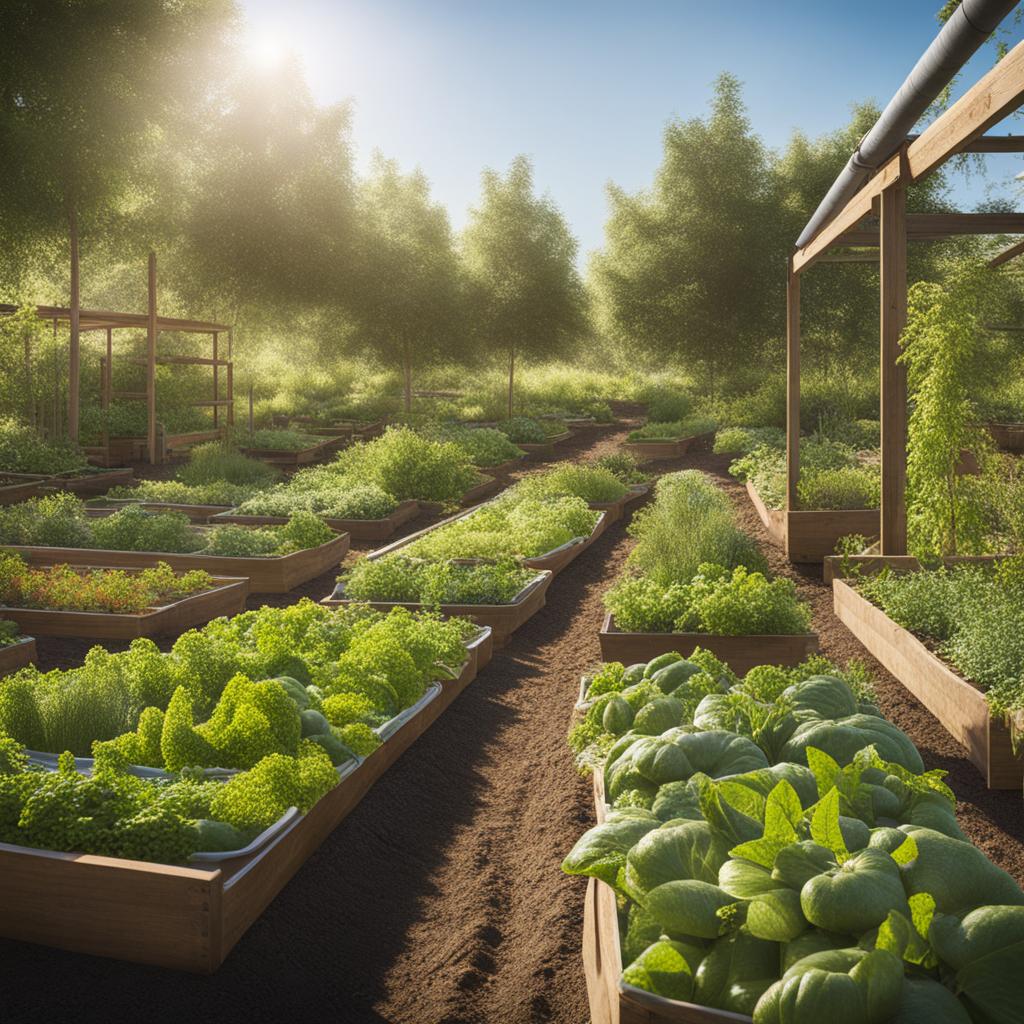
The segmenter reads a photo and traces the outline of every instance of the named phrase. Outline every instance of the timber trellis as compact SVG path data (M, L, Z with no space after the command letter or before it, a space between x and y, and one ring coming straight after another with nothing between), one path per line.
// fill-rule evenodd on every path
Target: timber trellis
M106 352L101 358L100 405L105 411L113 400L146 401L147 421L146 451L150 464L162 461L165 447L187 444L222 437L226 431L219 412L224 408L227 428L234 423L233 352L233 328L224 324L160 316L157 311L156 256L150 252L148 268L148 307L146 313L125 313L44 306L36 307L39 318L53 324L55 335L60 322L71 322L76 311L81 331L106 331ZM192 401L192 406L212 408L213 430L159 437L156 409L156 369L157 365L210 366L212 373L211 398ZM113 331L122 329L145 330L147 335L145 358L131 360L145 367L145 390L136 392L114 392L113 387ZM211 357L159 355L158 340L161 332L209 335L212 341ZM17 306L0 303L0 315L15 313ZM73 378L79 372L76 360L70 359L69 372ZM226 336L226 358L221 356L220 341L222 335ZM69 418L74 414L70 400L70 393L78 390L76 381L74 387L69 386ZM220 371L225 370L224 395L221 395ZM105 447L109 456L109 437L105 435Z
M930 241L965 235L1024 234L1024 213L967 213L907 214L906 197L908 187L926 178L951 158L962 153L1024 152L1024 135L986 136L985 132L1018 109L1024 101L1024 45L1019 44L918 136L909 136L843 207L826 220L816 234L789 259L787 288L787 508L796 509L799 474L800 401L800 276L818 262L879 262L880 275L880 383L881 473L880 552L887 555L906 555L907 387L905 368L897 362L907 314L907 246L909 241ZM1024 252L1024 240L1009 247L988 263L994 269Z

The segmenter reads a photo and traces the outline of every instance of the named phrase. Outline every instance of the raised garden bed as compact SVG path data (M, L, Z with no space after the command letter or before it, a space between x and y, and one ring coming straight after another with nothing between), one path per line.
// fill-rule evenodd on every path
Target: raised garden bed
M541 456L553 454L555 445L562 443L568 440L573 436L573 432L567 429L558 433L549 435L545 441L536 443L514 442L518 447L528 454L533 455Z
M481 472L487 475L491 476L510 473L521 467L528 456L524 454L494 466L486 467L481 467Z
M381 540L389 538L401 526L415 518L419 514L420 506L416 500L407 500L400 503L394 511L384 518L364 520L322 517L329 527L340 532L346 532L355 540ZM288 517L239 514L235 509L228 509L213 515L211 521L215 523L230 523L253 526L285 525L288 521Z
M133 480L133 469L129 467L118 467L120 468L74 471L52 475L46 481L43 489L68 491L79 495L102 495L112 487L130 485Z
M72 853L58 853L0 844L0 936L74 951L198 973L213 973L288 881L385 772L446 709L474 678L491 637L485 632L468 646L467 658L457 679L443 682L440 694L415 714L305 815L296 816L256 853L219 862L208 867L179 867Z
M264 557L236 557L190 554L11 545L7 549L21 554L31 565L73 564L93 568L150 568L163 561L176 571L201 569L218 578L248 578L251 593L284 593L338 566L349 548L351 536L342 532L325 544L283 555Z
M27 474L2 472L0 476L0 505L16 504L36 496L40 493L43 485L50 477L39 474Z
M14 643L0 647L0 676L12 673L36 661L37 655L36 640L32 637L21 637Z
M1017 453L1024 452L1024 423L1000 423L992 422L985 425L998 448L1004 451Z
M650 492L650 484L637 484L629 486L627 493L616 502L592 502L588 505L591 509L604 512L607 524L613 523L622 519L629 504L640 499Z
M638 461L642 462L675 459L685 454L693 444L714 435L712 434L702 434L680 438L656 439L624 442L622 446L623 450L633 455Z
M271 465L288 467L310 464L337 450L345 444L347 437L328 437L303 449L268 449L243 447L238 450L244 455Z
M834 554L838 540L847 535L856 534L875 539L880 532L880 511L875 509L835 510L798 510L792 511L768 509L749 480L746 484L747 493L772 542L784 550L789 560L795 563L817 563Z
M16 622L22 629L37 636L53 636L105 640L131 640L135 638L178 634L220 616L230 616L243 612L249 589L249 579L214 578L212 588L139 613L116 613L13 607L0 604L0 617Z
M937 718L940 723L966 750L967 757L984 776L988 788L1020 790L1024 779L1024 761L1014 755L1009 730L1002 721L991 716L988 703L982 691L960 676L913 634L896 623L842 578L833 578L834 613L872 655ZM892 564L892 559L874 558L872 562ZM913 559L901 559L899 567L907 566Z
M561 571L599 538L603 533L609 521L607 515L602 513L590 534L584 538L576 538L550 551L535 557L521 559L523 565L539 570L549 570L555 574ZM455 521L475 513L480 506L456 514L407 536L368 555L371 560L398 552L423 536L440 529Z
M547 590L553 578L552 571L542 570L509 604L495 605L477 605L443 604L438 607L442 616L469 618L481 626L490 627L493 646L499 648L505 645L513 633L545 605ZM344 583L338 582L334 593L320 602L329 608L364 603L384 613L398 607L416 611L426 610L423 604L412 602L388 602L380 601L356 602L345 597Z
M466 508L477 504L501 490L504 485L498 479L488 476L482 476L481 480L462 495L458 502L461 507ZM448 506L441 502L420 500L418 504L422 511L436 514L444 511Z
M748 1016L671 999L623 983L621 977L623 967L615 891L610 886L592 876L588 881L584 914L582 956L589 1000L591 1024L751 1024ZM598 823L603 822L606 814L601 771L593 774L596 815Z
M623 632L616 628L613 614L605 615L599 634L602 658L606 662L617 661L627 665L651 660L661 654L677 652L685 657L699 647L712 653L740 676L757 665L770 664L788 666L798 665L819 649L817 633L773 635L748 635L732 636L702 633L657 633Z
M124 499L98 498L87 503L87 510L90 515L102 515L111 514L121 508L131 505L137 505L146 511L155 512L178 512L187 516L191 522L202 525L208 523L215 516L232 510L230 505L199 505L128 498Z

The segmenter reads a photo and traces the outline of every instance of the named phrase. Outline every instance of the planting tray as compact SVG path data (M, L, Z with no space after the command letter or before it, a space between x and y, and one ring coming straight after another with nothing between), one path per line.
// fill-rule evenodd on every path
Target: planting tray
M44 489L68 491L80 495L102 495L112 487L127 485L133 481L133 470L130 466L90 472L73 471L50 476L44 484Z
M37 655L36 640L31 637L23 637L14 643L0 647L0 676L12 673L36 661Z
M178 512L187 516L192 523L206 525L212 517L231 510L231 506L223 505L201 505L155 501L134 498L116 499L103 497L90 500L87 504L87 513L108 515L128 505L137 505L145 511L156 512Z
M768 664L787 666L796 666L819 650L817 634L728 636L702 633L657 633L623 632L616 628L613 615L609 613L605 618L599 633L603 661L619 661L626 665L649 661L662 654L676 652L686 657L698 647L709 651L727 664L736 674L741 675L757 665Z
M329 527L340 532L347 532L353 540L381 540L389 538L398 528L416 517L421 509L416 500L408 500L400 503L396 509L385 518L364 520L322 517ZM229 523L253 526L283 525L288 522L287 517L239 514L235 509L229 509L211 516L211 523Z
M476 605L442 604L439 608L441 615L450 618L458 617L470 619L481 626L489 627L491 632L491 642L495 648L503 647L514 632L545 605L547 590L554 575L547 570L538 572L536 577L518 594L512 603L501 605ZM363 603L386 613L394 608L404 608L414 611L427 610L423 604L411 602L392 602L378 601L360 602L345 597L344 583L339 582L331 595L320 602L326 606L337 607Z
M279 556L242 558L196 554L185 554L11 545L8 549L20 554L32 565L71 564L93 568L150 568L163 561L176 571L203 569L216 578L248 578L250 593L284 593L338 566L349 548L350 536L342 532L323 545Z
M622 446L623 450L630 453L639 461L653 461L673 459L678 458L685 454L699 437L695 435L690 437L671 439L657 439L641 441L625 441Z
M616 502L593 502L588 505L593 510L604 511L608 525L622 519L629 504L645 496L650 490L650 484L630 485L626 494Z
M39 474L27 474L2 472L0 476L0 505L7 505L16 504L36 496L40 493L43 485L50 477Z
M344 437L335 436L327 438L305 448L293 450L279 449L264 449L243 447L239 449L241 453L251 458L276 466L294 466L310 464L342 447L348 439Z
M747 492L772 542L783 549L791 563L816 563L834 554L839 538L853 534L859 534L871 539L877 538L880 531L880 512L876 509L844 510L800 510L792 511L768 509L749 480L746 485Z
M471 647L458 679L443 682L441 693L398 730L306 814L294 818L255 853L206 866L178 867L72 853L55 853L0 843L0 936L75 951L199 973L213 973L282 888L392 764L422 735L477 675L478 655ZM487 645L488 635L474 640L479 649Z
M993 422L985 425L999 449L1009 452L1024 452L1024 423L999 423Z
M597 521L591 534L585 538L576 538L557 548L540 556L521 560L525 566L540 570L549 570L556 574L562 570L600 537L608 523L607 515L603 513ZM397 553L415 541L453 522L471 515L478 511L484 505L479 505L473 508L463 511L413 533L373 552L366 556L371 560Z
M1024 781L1024 760L1014 756L1009 731L1003 722L991 716L984 693L960 676L911 633L896 623L842 579L833 579L834 613L878 661L934 715L951 736L966 748L967 757L980 770L989 789L1010 789L1019 792Z
M240 614L244 609L249 590L249 578L213 578L213 588L137 614L92 612L0 606L0 618L14 621L24 630L38 636L52 636L107 640L128 640L143 637L177 634L218 617Z
M582 956L589 1000L591 1024L752 1024L749 1016L662 997L621 982L622 958L615 892L611 887L595 878L590 878L588 882L584 915ZM605 819L606 810L600 771L593 774L596 816L599 823Z

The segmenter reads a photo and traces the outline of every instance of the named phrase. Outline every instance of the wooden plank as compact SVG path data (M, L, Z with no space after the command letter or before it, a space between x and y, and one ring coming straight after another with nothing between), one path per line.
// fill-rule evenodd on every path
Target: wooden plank
M880 368L881 474L881 509L880 528L882 554L903 555L907 550L905 494L906 482L907 383L905 367L897 361L901 351L900 336L906 324L907 306L907 279L906 190L900 185L895 185L882 193L880 209L881 260L880 267Z
M987 702L982 692L955 673L912 634L898 625L841 579L833 579L834 612L874 657L939 720L940 724L965 748L968 759L981 771L990 789L1012 789L1019 792L1024 778L1024 762L1013 755L1008 731L1002 723L991 718Z
M1019 43L958 100L937 118L906 150L911 179L917 182L1019 107L1024 96L1024 43Z
M34 637L23 637L15 643L0 647L0 676L14 672L36 661L37 657L37 647Z
M812 633L788 635L729 636L701 633L653 633L623 632L616 627L613 614L605 616L599 635L603 660L631 664L649 661L665 653L678 653L686 657L698 647L709 651L726 663L740 676L757 665L767 664L796 666L819 649L817 634Z
M801 302L800 277L793 272L791 259L787 283L787 354L786 451L786 466L787 474L786 495L787 509L796 508L800 465L799 449L800 445L800 335L801 327L800 306Z
M1018 256L1024 253L1024 239L1003 250L994 257L988 261L988 266L993 269L998 267L1014 259Z
M368 520L340 519L329 517L322 517L330 528L348 533L355 540L384 540L390 538L399 527L415 518L419 513L419 503L414 500L407 500L400 503L396 509L385 518ZM227 509L208 516L212 523L232 523L254 526L283 525L288 522L288 518L283 516L269 516L240 514L237 510Z
M978 153L991 154L1024 152L1024 136L1009 134L1005 135L979 135L958 148L957 153ZM906 136L908 145L920 138L919 133Z
M833 263L844 264L877 263L879 258L877 251L872 251L863 253L837 253L827 252L818 257L816 261L818 264Z

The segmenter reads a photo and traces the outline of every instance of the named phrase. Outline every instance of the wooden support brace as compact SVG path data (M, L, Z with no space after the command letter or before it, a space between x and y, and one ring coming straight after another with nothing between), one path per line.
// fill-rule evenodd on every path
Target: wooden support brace
M789 261L787 285L787 425L786 429L787 445L787 510L797 509L797 488L799 480L800 396L800 277L792 270L792 260Z

